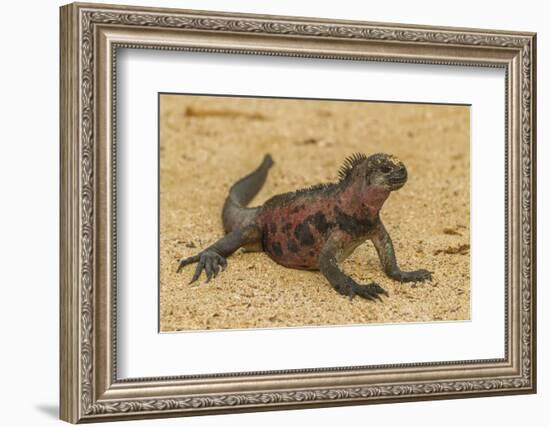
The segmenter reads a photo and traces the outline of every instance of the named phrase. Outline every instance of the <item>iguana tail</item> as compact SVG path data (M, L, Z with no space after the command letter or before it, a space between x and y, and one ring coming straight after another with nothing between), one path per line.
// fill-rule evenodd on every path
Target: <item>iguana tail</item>
M267 154L258 168L235 183L230 190L222 211L222 219L225 232L228 233L233 230L241 227L252 221L257 211L257 208L247 208L248 203L252 200L262 187L266 179L269 170L273 163L271 155Z

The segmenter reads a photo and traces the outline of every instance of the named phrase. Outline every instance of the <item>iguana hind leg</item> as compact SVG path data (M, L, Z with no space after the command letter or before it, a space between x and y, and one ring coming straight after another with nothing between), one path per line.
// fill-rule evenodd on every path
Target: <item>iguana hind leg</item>
M207 277L206 283L208 282L219 273L220 269L223 271L227 265L226 258L242 246L250 245L261 241L261 229L255 225L250 225L241 229L237 229L230 232L221 239L198 254L181 260L178 267L177 272L180 272L185 266L196 262L198 263L190 283L195 282L200 276L203 270Z
M337 292L341 294L352 298L357 295L370 300L381 300L380 294L389 295L379 284L373 282L364 285L358 283L342 271L338 265L338 259L339 255L343 250L340 240L341 236L339 232L334 232L329 238L325 244L321 252L319 262L319 268L322 273Z

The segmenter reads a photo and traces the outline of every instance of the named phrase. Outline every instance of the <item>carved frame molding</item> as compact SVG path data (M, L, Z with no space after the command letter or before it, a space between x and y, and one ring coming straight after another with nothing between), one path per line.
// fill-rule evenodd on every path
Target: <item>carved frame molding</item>
M61 7L61 260L61 357L61 419L74 422L245 411L489 395L503 393L532 393L536 390L535 289L536 188L535 183L535 34L525 33L296 18L84 4L73 4ZM116 188L112 182L117 160L113 149L116 121L116 49L121 47L324 58L501 67L507 72L506 186L507 208L506 250L507 265L506 358L494 360L418 364L215 375L189 378L148 378L123 381L116 379L116 258L115 205Z

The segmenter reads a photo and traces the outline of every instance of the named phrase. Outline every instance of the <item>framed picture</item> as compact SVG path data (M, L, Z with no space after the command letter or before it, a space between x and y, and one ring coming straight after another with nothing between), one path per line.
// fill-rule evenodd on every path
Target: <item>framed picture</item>
M61 418L72 423L129 419L528 393L536 391L536 331L535 34L527 33L101 5L73 4L61 7L61 301L60 326Z

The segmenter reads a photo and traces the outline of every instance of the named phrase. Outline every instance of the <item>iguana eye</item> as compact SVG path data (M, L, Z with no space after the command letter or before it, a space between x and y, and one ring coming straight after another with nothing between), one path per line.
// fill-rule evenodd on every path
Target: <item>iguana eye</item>
M385 174L390 172L391 170L391 168L389 166L385 165L383 166L381 166L380 171Z

